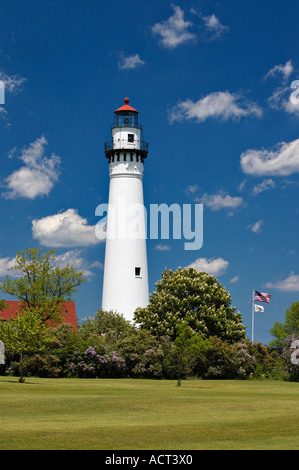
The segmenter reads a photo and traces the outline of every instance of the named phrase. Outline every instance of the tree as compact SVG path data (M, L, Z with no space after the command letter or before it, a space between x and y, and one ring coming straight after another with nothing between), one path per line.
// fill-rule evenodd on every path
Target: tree
M200 373L201 370L206 361L205 359L207 352L210 348L210 343L208 339L204 339L201 333L196 333L183 321L178 327L177 335L172 345L169 344L170 350L164 362L164 366L168 375L174 375L177 379L177 385L180 386L182 378Z
M299 337L299 301L292 303L290 308L287 309L285 315L285 322L283 323L279 322L275 322L272 329L270 330L272 337L273 335L276 339L270 342L270 345L282 350L284 349L286 345L285 341L292 336Z
M105 344L115 348L118 342L135 331L135 327L127 320L125 319L123 315L113 311L105 311L100 309L95 314L93 318L88 317L80 327L80 332L84 339L86 340L92 336L101 336Z
M66 301L70 300L73 293L77 292L77 288L84 282L84 278L81 272L77 272L73 267L68 264L62 268L58 266L56 253L53 249L45 252L41 249L34 249L30 248L17 253L15 263L11 270L16 279L12 280L8 275L0 284L0 290L11 296L15 297L22 302L24 309L43 309L43 313L42 322L53 318L58 319L61 311L61 304Z
M5 301L5 300L0 299L0 312L4 310L9 306Z
M47 328L47 334L51 340L45 349L42 350L24 357L23 366L24 364L24 373L40 377L61 377L69 375L69 363L74 354L74 350L77 349L83 350L87 348L87 346L80 334L72 328L71 329L69 324L63 323L55 327Z
M36 308L27 308L21 314L17 313L16 317L4 322L0 322L0 338L3 342L7 351L13 354L18 354L20 357L20 382L24 382L23 365L23 358L24 354L34 353L43 350L51 340L47 333L47 327L43 324L42 319L43 312Z
M199 272L192 268L180 268L176 271L165 269L161 280L156 283L156 291L150 295L149 306L136 309L134 319L143 328L147 329L154 335L160 337L168 334L173 340L177 336L178 328L184 321L195 332L199 332L206 338L217 336L229 342L235 342L245 337L245 327L242 323L242 318L240 312L236 312L235 308L230 306L231 302L230 295L215 277L204 272Z

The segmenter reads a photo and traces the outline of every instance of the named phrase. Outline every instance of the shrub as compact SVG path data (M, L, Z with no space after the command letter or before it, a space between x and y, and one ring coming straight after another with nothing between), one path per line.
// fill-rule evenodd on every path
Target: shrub
M164 354L160 342L147 331L145 330L136 330L130 335L123 339L119 344L119 350L126 363L128 376L139 377L158 378L163 377L163 365Z
M259 379L269 378L277 380L284 380L287 376L287 370L285 362L283 358L278 350L262 344L263 343L248 343L250 353L254 356L256 360L256 364L253 376Z
M207 352L207 362L208 366L206 371L203 373L203 377L207 379L245 379L253 376L255 368L256 362L255 356L251 354L248 343L245 341L231 344L224 341L217 337L210 338L211 347Z
M25 356L23 366L25 375L30 376L44 377L57 378L61 376L61 370L59 366L59 359L54 355L47 351L30 356ZM14 361L14 375L18 375L19 371L19 364Z
M106 352L104 346L100 352L97 347L90 346L82 353L78 349L74 354L69 366L71 374L81 378L93 378L97 377L106 378L110 377L113 378L122 377L125 375L126 369L125 361L118 355L116 351Z

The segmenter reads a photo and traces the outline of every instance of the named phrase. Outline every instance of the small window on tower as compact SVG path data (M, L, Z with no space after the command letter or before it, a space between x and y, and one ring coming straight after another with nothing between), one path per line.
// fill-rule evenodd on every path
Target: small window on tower
M136 277L140 277L141 275L141 268L139 267L135 267L135 275Z
M128 134L128 142L134 142L134 134Z

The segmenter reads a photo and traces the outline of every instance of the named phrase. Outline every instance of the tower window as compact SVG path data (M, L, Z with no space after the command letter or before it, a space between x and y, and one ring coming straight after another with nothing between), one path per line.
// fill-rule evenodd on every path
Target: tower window
M128 134L128 142L134 142L134 134Z
M135 267L135 275L136 277L140 277L141 275L141 268L139 267Z

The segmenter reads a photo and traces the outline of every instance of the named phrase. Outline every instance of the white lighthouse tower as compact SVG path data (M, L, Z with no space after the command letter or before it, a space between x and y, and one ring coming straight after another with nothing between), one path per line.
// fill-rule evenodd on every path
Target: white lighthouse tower
M112 141L105 143L105 154L109 162L110 179L105 258L102 306L102 310L112 310L122 314L128 320L132 321L134 312L137 307L146 307L149 299L148 274L146 244L146 226L143 193L143 181L144 161L148 153L148 144L143 141L142 130L138 117L138 111L129 105L129 99L125 98L124 105L114 112L114 123L112 127Z

